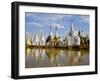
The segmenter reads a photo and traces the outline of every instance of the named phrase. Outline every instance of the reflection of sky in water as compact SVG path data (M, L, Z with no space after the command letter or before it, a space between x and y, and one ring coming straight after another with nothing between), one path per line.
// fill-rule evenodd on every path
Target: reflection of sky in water
M89 51L87 50L75 50L77 51L73 50L58 49L52 49L54 48L48 49L34 49L36 48L32 49L28 48L26 49L25 62L25 67L27 68L42 67L48 67L63 66L72 66L85 65L89 65Z

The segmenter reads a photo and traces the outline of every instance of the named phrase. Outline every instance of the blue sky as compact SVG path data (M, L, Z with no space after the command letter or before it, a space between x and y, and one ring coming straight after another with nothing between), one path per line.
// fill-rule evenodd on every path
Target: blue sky
M79 30L84 32L89 33L89 16L87 15L80 15L76 14L78 15L64 14L60 14L56 13L58 14L52 13L39 13L29 12L25 12L25 32L29 32L32 37L33 32L34 33L41 33L41 32L46 36L48 36L49 32L50 26L52 26L52 31L54 35L55 26L56 27L57 25L58 34L61 36L65 35L65 33L69 31L71 26L71 20L73 20L73 22L75 30Z

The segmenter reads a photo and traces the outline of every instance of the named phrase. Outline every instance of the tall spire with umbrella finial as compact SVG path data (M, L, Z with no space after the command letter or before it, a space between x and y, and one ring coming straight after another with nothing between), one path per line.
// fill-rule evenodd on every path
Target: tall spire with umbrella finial
M50 27L49 36L53 36L51 29L51 24Z
M73 36L74 34L74 29L73 20L71 20L71 28L69 34L69 35Z
M57 29L57 25L55 28L55 36L58 37Z
M50 27L49 34L46 40L47 43L53 39L53 35L51 29L51 24Z

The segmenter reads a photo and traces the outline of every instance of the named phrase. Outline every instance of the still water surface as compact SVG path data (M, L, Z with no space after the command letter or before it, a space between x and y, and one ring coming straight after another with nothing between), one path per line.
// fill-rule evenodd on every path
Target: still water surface
M69 49L71 50L63 49L57 49L49 48L51 49L46 49L40 48L42 49L31 48L33 49L28 48L26 49L25 60L25 67L28 68L44 67L52 67L61 66L59 67L64 66L74 66L85 65L89 65L89 51L87 50L77 50Z

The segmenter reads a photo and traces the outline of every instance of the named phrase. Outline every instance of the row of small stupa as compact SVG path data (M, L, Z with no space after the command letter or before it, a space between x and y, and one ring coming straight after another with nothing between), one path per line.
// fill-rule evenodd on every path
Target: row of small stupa
M51 29L51 25L50 27L49 34L46 39L45 37L42 33L39 35L36 34L32 36L31 40L29 34L30 33L26 33L26 45L43 45L41 46L50 45L54 46L57 45L66 45L71 46L76 45L80 45L80 40L81 42L80 37L77 30L74 29L74 26L72 22L70 29L68 33L66 34L64 39L60 39L62 38L58 35L57 30L57 25L55 28L55 34L54 36ZM55 40L56 38L56 42Z

